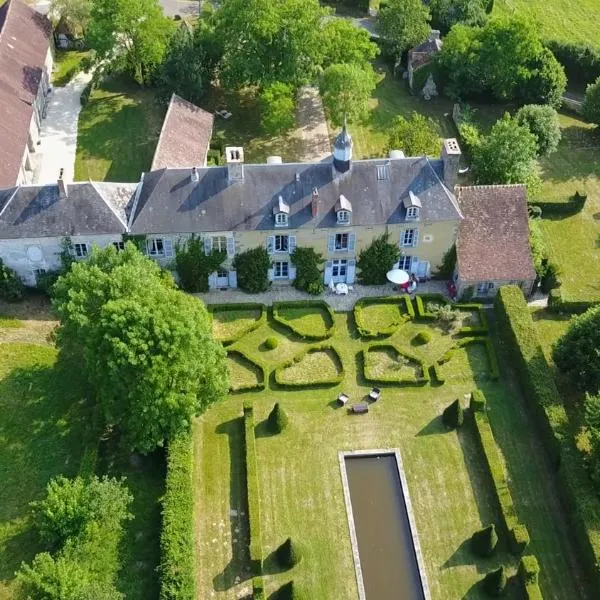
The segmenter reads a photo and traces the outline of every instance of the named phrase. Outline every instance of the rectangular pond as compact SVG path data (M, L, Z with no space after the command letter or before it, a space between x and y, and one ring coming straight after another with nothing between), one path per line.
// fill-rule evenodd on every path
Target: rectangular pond
M425 573L400 456L398 450L379 450L375 451L340 452L340 461L360 600L428 600L429 594Z

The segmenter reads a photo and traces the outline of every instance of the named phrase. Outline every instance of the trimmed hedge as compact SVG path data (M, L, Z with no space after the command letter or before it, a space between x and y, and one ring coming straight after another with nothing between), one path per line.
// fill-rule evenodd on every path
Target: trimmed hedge
M261 533L261 526L260 503L257 459L256 455L253 407L251 403L245 402L243 407L244 427L244 440L246 475L246 483L248 506L248 515L250 535L249 551L252 573L256 575L262 575L263 555Z
M430 342L432 337L430 332L426 330L421 330L423 331L419 331L413 339L412 342L416 344L424 345Z
M235 349L227 349L227 356L234 355L238 355L256 367L260 373L256 384L239 386L234 389L230 383L230 391L235 392L260 391L265 389L267 378L267 369L264 365L249 357L243 350L237 348Z
M600 501L584 467L582 457L575 445L567 415L553 377L553 373L544 356L539 338L522 292L517 286L504 286L498 292L495 302L495 310L498 323L507 342L509 351L515 356L521 382L528 404L541 432L546 449L558 471L559 492L571 525L571 531L580 549L580 555L590 579L600 588Z
M262 576L255 576L252 580L252 600L266 600L266 595L265 590L264 581Z
M329 305L324 301L316 300L301 300L298 301L274 302L272 306L273 312L273 319L277 322L290 330L296 335L306 340L323 340L332 336L335 331L335 320L333 311ZM292 309L297 309L300 308L313 308L324 312L327 316L328 324L326 324L327 329L325 334L308 334L297 329L292 322L279 315L279 310Z
M286 387L296 387L315 388L336 385L342 382L344 375L343 363L339 352L332 344L324 344L322 345L310 346L295 356L290 360L277 367L275 371L275 381L278 385ZM307 354L315 352L329 352L333 354L334 360L337 364L339 372L338 375L329 379L323 379L316 382L312 380L293 382L281 381L281 373L286 369L301 361Z
M522 590L523 597L527 600L544 600L538 584L539 573L540 569L537 559L534 555L526 555L521 558L518 569L517 575L517 579Z
M377 338L391 335L405 322L415 317L414 309L409 296L404 295L402 296L372 297L359 299L354 306L353 313L358 332L362 337ZM382 330L374 330L370 328L369 323L362 318L362 310L364 307L378 304L390 304L399 305L401 317L399 321L395 322L387 328Z
M475 389L471 394L470 405L471 410L475 412L480 411L485 411L486 407L487 401L483 392L479 389Z
M436 363L435 362L432 366L433 374L434 378L439 385L440 383L440 385L445 383L445 377L441 374L440 364Z
M548 309L553 312L571 314L581 314L585 312L589 309L600 304L600 299L596 301L585 301L573 299L561 289L563 288L559 287L550 290L548 300Z
M537 207L541 209L542 215L546 217L550 215L561 216L571 216L580 212L584 207L587 200L587 194L580 194L577 192L566 202L541 202L535 201L528 205L531 207Z
M247 310L256 310L260 311L260 317L253 323L230 337L220 341L224 345L230 345L237 341L250 332L258 328L264 323L266 322L267 314L266 306L264 304L256 303L237 303L233 304L217 304L207 305L208 311L213 315L218 312L229 312Z
M434 319L435 315L426 311L426 303L432 303L444 305L450 304L450 301L444 296L440 294L424 294L424 295L415 295L416 315L418 318L429 319Z
M443 383L444 381L437 376L440 375L439 368L436 368L450 360L457 349L465 347L472 344L482 344L485 346L490 368L490 376L491 380L498 380L500 375L497 357L491 339L487 337L466 337L458 340L456 344L449 349L439 360L434 366L434 370L438 382Z
M426 306L428 303L432 303L444 305L451 305L454 309L466 311L476 311L481 325L471 326L465 326L460 328L457 333L460 334L486 334L489 328L486 314L483 305L478 303L458 303L454 304L441 294L424 294L415 296L416 316L423 319L435 319L436 315L427 311Z
M559 40L546 40L544 43L553 53L557 59L563 66L570 82L576 82L582 84L586 84L591 83L600 76L600 50L596 47L590 45Z
M162 524L160 544L161 556L159 569L160 577L160 600L194 600L196 596L195 582L194 525L193 453L193 445L191 431L175 436L168 444L167 455L166 491L162 499Z
M381 384L392 383L412 385L424 385L430 381L429 368L423 360L405 351L390 343L380 343L374 342L361 349L363 365L363 375L365 380L370 383L377 383ZM372 351L384 350L391 349L398 354L417 364L421 368L422 375L413 380L400 377L399 375L387 375L371 376L367 370L367 362L368 354Z
M504 532L508 536L510 551L516 555L521 555L529 543L529 535L526 527L519 522L509 488L502 460L491 429L486 412L472 412L476 435L492 481L496 499L500 508Z
M458 303L453 306L457 309L467 311L476 311L479 319L480 324L471 326L467 325L460 328L457 333L460 334L487 334L489 330L488 322L485 310L482 304L476 303Z

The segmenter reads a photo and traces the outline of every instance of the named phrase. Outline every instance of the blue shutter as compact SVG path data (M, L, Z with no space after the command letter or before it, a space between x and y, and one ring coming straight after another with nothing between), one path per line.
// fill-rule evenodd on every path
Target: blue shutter
M227 253L228 257L233 257L235 254L235 240L233 236L231 236L227 238Z
M296 276L296 267L291 263L290 263L288 268L289 276L289 280L295 280Z
M209 289L216 289L217 285L217 274L218 273L214 272L209 275L208 280Z
M292 254L296 247L296 236L289 236L288 245L288 250L289 254ZM295 274L294 277L295 279Z
M412 246L415 247L418 245L419 241L419 230L417 229L414 230L413 242Z
M165 257L173 257L173 248L172 241L168 239L164 239L163 242L164 253Z
M404 238L405 230L401 230L400 232L400 236L399 245L400 247L404 247Z
M204 239L204 246L205 254L207 255L211 254L212 250L212 237L208 236L207 235Z
M330 252L334 252L335 248L335 234L331 235L330 235L328 239L328 251Z
M351 284L353 284L355 280L356 265L356 261L353 259L348 261L346 283Z
M355 243L356 237L355 233L349 233L348 242L348 250L350 251L354 251L355 249Z
M229 287L233 288L237 288L237 272L234 270L230 270L228 275L229 281Z
M267 241L267 252L270 254L274 252L274 236L268 236Z
M332 277L332 273L333 261L330 260L326 262L326 265L324 273L324 282L327 286L330 282Z

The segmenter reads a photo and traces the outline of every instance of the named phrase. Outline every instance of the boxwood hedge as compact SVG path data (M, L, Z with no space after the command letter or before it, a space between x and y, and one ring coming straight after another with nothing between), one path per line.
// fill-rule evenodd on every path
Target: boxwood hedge
M375 342L367 345L362 351L363 373L364 379L370 383L391 383L419 385L424 385L430 381L429 368L420 358L396 347L395 345L387 343L379 343ZM371 375L367 367L367 361L369 353L373 351L384 351L389 349L417 364L421 371L421 375L414 379L410 378L402 377L398 374L391 374Z
M294 387L315 388L336 385L342 382L344 375L343 363L339 352L336 347L330 344L323 344L308 347L288 361L279 366L274 372L275 381L278 385L288 387ZM338 375L327 379L321 379L316 383L313 377L307 380L302 380L291 382L282 380L281 376L283 371L288 368L299 362L308 354L316 352L326 352L330 353L337 365L338 371Z
M544 600L538 584L539 572L539 565L537 559L534 555L527 555L522 557L521 558L517 573L517 579L522 590L523 597L527 600Z
M548 301L548 307L552 312L571 314L581 314L587 311L588 309L600 304L600 300L594 301L585 301L572 298L564 291L562 287L558 287L550 290Z
M404 295L400 296L376 297L361 298L355 303L353 311L354 317L358 332L363 337L368 337L372 338L388 336L393 334L401 324L410 319L414 318L415 314L413 306L409 296ZM398 305L400 312L400 319L392 324L388 328L381 330L376 330L371 327L367 320L363 316L363 309L367 306L378 304L391 304Z
M264 304L256 303L236 303L232 304L214 304L206 306L208 310L214 317L214 313L218 313L248 310L256 311L260 311L260 315L258 319L246 327L239 330L229 337L220 340L223 345L230 345L242 338L243 336L256 329L266 322L267 314L266 306Z
M302 300L298 301L273 302L272 309L273 319L300 337L307 340L323 340L332 336L335 331L335 320L333 311L329 305L324 301L316 300ZM282 314L285 309L298 309L301 308L315 309L325 315L326 325L326 331L324 334L320 333L309 333L297 329L292 321L286 319Z
M237 348L235 349L227 349L227 356L240 356L243 360L252 364L258 371L256 384L237 386L233 389L233 381L230 385L230 391L235 392L260 391L265 389L267 378L267 369L264 365L249 357L243 350Z

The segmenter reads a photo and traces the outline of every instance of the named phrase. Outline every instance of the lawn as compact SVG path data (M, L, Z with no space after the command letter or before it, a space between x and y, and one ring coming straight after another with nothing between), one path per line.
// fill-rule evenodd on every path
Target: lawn
M84 180L123 182L139 182L141 172L146 171L150 168L166 108L157 102L155 90L140 87L133 83L124 79L106 79L102 85L93 91L87 104L82 109L79 120L75 169L75 180Z
M503 549L492 559L478 560L471 555L466 541L478 527L499 520L484 464L470 427L447 433L439 417L445 407L474 388L476 372L465 368L459 377L441 386L383 386L382 398L366 416L351 417L333 401L342 390L355 402L361 400L370 389L364 380L359 355L367 343L356 333L351 314L335 314L336 331L327 341L339 350L344 370L343 384L326 388L289 390L276 385L271 377L266 391L237 394L204 413L195 423L196 540L198 573L198 598L234 599L250 592L247 546L248 530L244 482L242 402L250 398L254 403L266 585L269 594L291 579L312 598L354 598L357 594L338 460L338 450L398 447L402 456L433 599L485 598L477 583L486 572L502 562L513 574L517 562ZM544 597L557 599L588 598L560 509L542 447L538 442L504 356L500 355L503 375L497 383L487 379L477 382L487 395L491 423L505 460L519 519L526 524L532 537L531 550L541 562L541 586ZM268 321L232 345L275 369L308 347L297 337ZM383 342L418 353L429 364L439 359L457 339L427 322L407 322ZM277 569L270 553L289 535L304 547L304 560L290 571ZM263 423L275 402L281 402L291 423L281 435L270 435ZM410 341L423 329L432 332L431 342L417 347ZM268 337L279 338L277 350L264 351L263 341ZM382 364L389 366L389 353ZM323 367L313 366L314 375Z
M223 342L231 339L242 332L247 330L253 326L256 321L260 318L260 309L246 309L231 311L215 311L213 314L213 330L216 339Z
M89 55L89 51L65 50L56 49L55 52L54 70L52 74L52 84L56 87L62 87L69 83L82 69L82 61Z

